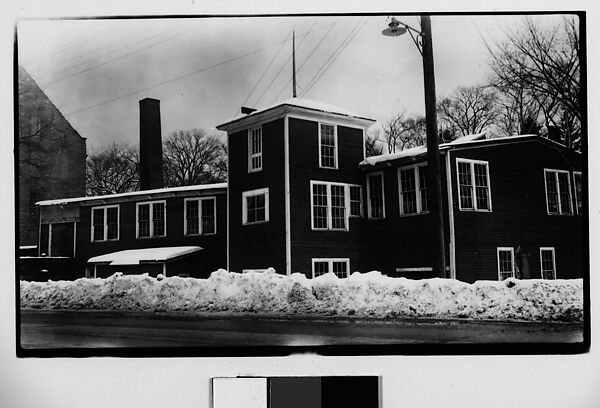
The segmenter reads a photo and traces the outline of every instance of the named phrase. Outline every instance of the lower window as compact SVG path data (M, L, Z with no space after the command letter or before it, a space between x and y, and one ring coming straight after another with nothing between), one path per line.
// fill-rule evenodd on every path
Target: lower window
M542 279L556 279L555 251L553 247L540 247L540 257L541 275Z
M348 277L349 269L349 258L312 258L312 277L315 278L324 274L331 272L335 274L339 278L344 278Z
M500 282L508 278L516 276L515 275L514 249L511 247L498 247L497 250L498 271L498 275Z
M257 190L247 191L242 193L242 221L243 225L260 223L269 221L269 188L262 188Z

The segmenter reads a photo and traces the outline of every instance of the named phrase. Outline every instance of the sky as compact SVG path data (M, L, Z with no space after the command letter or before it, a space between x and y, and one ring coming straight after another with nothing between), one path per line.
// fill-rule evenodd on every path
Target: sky
M148 97L160 99L163 139L172 132L181 129L202 128L219 135L215 127L237 115L241 106L260 108L292 97L292 30L296 37L296 68L299 97L329 103L382 122L398 111L421 114L425 111L421 56L409 36L385 37L381 33L389 21L388 15L343 16L302 16L292 17L105 19L87 19L21 20L17 27L18 60L78 132L87 139L88 152L112 142L139 143L139 100ZM489 54L484 43L494 44L505 39L505 34L518 28L524 17L520 15L448 15L431 17L437 98L448 96L458 87L483 83L489 75ZM400 21L419 29L418 16L396 16ZM560 15L535 16L543 24L559 22Z

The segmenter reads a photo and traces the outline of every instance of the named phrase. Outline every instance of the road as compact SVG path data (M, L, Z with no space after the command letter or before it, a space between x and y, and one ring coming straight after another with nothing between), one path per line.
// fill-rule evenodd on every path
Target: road
M175 314L126 313L120 312L23 310L20 315L21 321L21 346L25 349L82 348L141 347L215 347L254 346L291 346L421 344L547 343L576 343L583 341L583 325L579 323L540 323L418 319L420 320L340 318L329 317L308 319L243 316Z

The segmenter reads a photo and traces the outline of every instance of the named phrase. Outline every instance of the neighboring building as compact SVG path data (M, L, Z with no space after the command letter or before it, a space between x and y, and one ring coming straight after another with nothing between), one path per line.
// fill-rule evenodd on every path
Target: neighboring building
M221 266L237 272L275 268L278 273L302 272L311 278L331 271L344 278L354 271L378 270L388 275L421 278L432 277L432 252L425 147L365 159L364 145L365 129L375 121L332 106L295 98L265 109L253 111L217 127L228 132L228 184L158 189L100 197L41 202L41 249L54 256L66 256L74 266L72 277L83 276L86 266L88 276L105 276L116 271L179 274L204 277ZM585 263L583 214L588 210L583 196L581 155L551 141L534 135L486 140L484 135L473 135L441 146L445 233L450 277L470 282L480 279L531 278L583 278ZM147 105L158 112L158 103L141 101ZM148 164L159 152L150 150ZM62 229L62 239L55 235Z
M19 236L19 246L30 248L38 244L39 216L35 202L49 199L81 196L85 194L85 176L86 142L69 123L22 66L18 67L18 91L19 95L18 114L18 125L19 131L18 150Z

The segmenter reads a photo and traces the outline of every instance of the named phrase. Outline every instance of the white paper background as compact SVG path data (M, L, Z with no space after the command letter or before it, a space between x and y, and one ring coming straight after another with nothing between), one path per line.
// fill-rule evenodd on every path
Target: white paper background
M598 156L598 117L598 44L599 8L591 1L505 1L501 2L453 1L451 10L445 2L379 2L349 1L344 2L302 1L283 6L269 1L206 3L198 0L180 1L129 1L125 2L95 1L13 1L3 3L0 30L2 57L0 76L0 92L2 103L0 126L3 147L0 151L3 195L0 230L4 232L0 245L2 252L0 275L0 407L63 407L208 407L210 402L209 387L211 377L301 375L382 375L383 407L552 407L597 407L600 402L600 364L598 342L594 338L590 354L570 356L493 356L323 357L309 355L281 358L180 358L160 359L92 358L16 359L15 354L14 231L13 155L12 65L15 18L22 17L170 14L252 13L265 12L403 11L444 10L448 11L501 10L588 10L588 68L590 157ZM590 228L592 247L592 301L600 292L596 273L598 264L597 238L599 208L594 175L598 174L598 160L590 162L591 178L591 207ZM599 302L592 303L592 317L600 315Z

